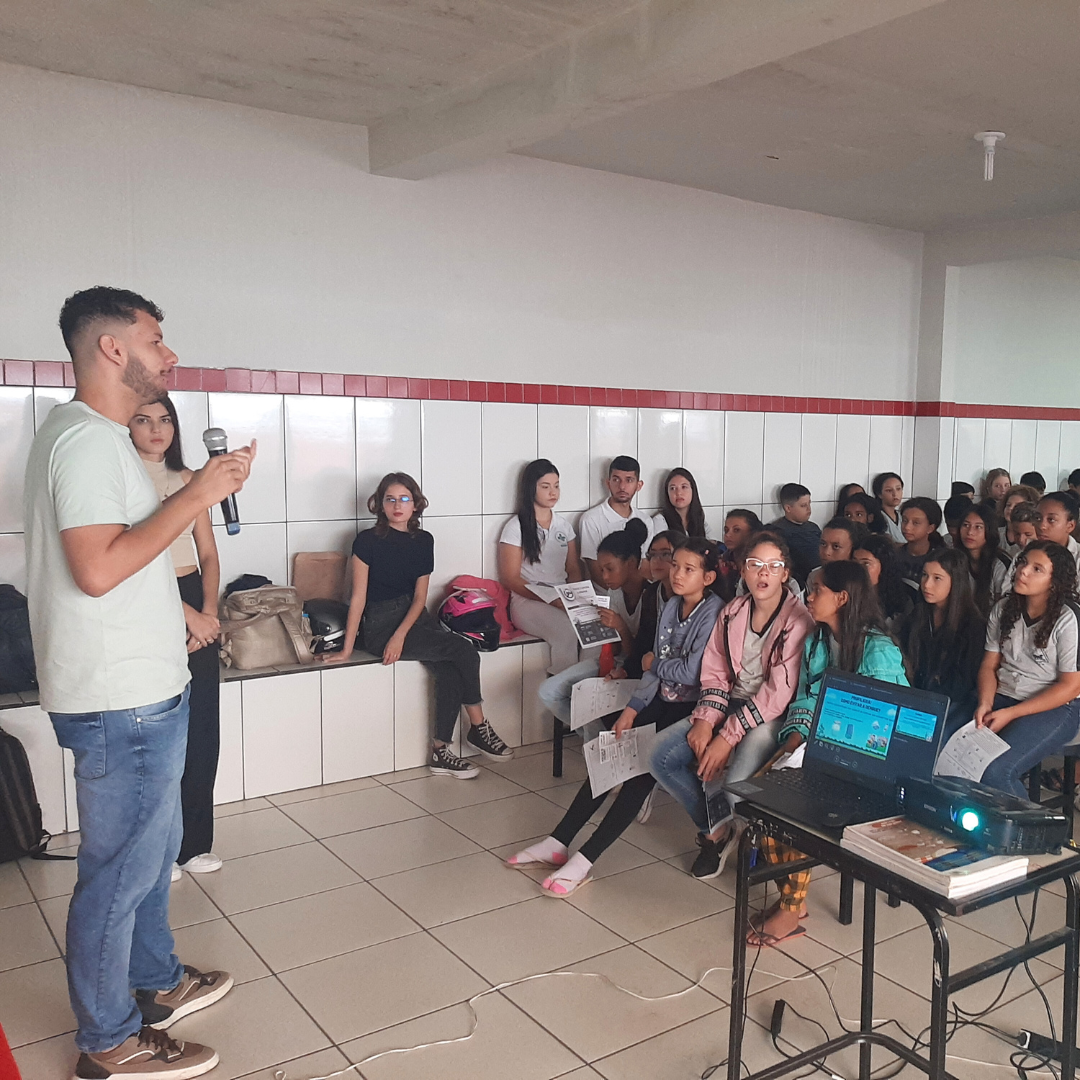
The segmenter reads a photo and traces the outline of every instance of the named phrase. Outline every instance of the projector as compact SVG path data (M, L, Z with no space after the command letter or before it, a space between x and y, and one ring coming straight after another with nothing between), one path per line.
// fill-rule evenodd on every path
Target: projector
M907 818L963 840L976 847L1001 855L1032 855L1058 852L1068 839L1068 821L1063 814L967 779L951 777L934 777L932 781L905 779L900 784L900 798L903 814Z

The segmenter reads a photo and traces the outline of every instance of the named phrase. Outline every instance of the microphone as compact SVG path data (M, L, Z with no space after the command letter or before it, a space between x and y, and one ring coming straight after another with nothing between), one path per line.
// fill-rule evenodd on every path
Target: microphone
M227 453L227 434L222 428L213 427L205 430L202 437L204 445L210 457L220 456ZM240 524L235 494L230 494L220 505L228 535L237 535L240 531Z

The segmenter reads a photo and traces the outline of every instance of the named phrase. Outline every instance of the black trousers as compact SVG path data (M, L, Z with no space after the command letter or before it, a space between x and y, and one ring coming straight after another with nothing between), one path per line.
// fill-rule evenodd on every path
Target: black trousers
M618 838L633 821L648 795L656 784L655 778L648 772L624 782L609 810L590 838L580 849L581 854L592 863ZM590 780L586 779L563 818L553 831L552 837L567 847L607 798L607 793L597 797L593 797ZM655 722L658 732L689 716L697 704L696 700L688 702L665 702L658 695L636 716L633 727L641 727ZM620 714L611 714L603 720L610 731Z
M181 864L196 856L212 851L214 832L213 795L220 749L220 723L219 698L220 682L219 649L216 642L188 655L190 677L190 711L185 768L181 783L181 799L183 819L183 839L178 860ZM203 609L203 586L200 572L194 572L177 579L182 601L199 611Z
M433 673L435 684L435 740L444 743L451 742L462 705L480 704L482 698L480 683L480 658L476 649L466 640L450 632L428 611L424 610L405 638L401 659L419 661ZM409 610L413 597L407 595L365 606L361 627L363 646L369 653L380 655Z

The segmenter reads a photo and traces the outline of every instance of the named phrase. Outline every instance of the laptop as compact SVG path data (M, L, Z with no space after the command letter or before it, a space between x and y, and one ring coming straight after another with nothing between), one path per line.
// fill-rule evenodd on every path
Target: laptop
M906 778L930 781L943 734L949 697L829 669L824 675L801 769L771 770L761 776L727 784L726 790L787 818L819 828L834 829L897 814L899 789ZM711 817L713 800L724 798L721 784L706 792Z

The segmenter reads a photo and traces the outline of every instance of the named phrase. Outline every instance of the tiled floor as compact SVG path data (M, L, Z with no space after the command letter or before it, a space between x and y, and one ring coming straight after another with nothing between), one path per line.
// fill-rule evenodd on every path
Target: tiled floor
M228 861L220 873L185 878L172 889L172 909L178 952L189 964L232 970L238 985L224 1002L175 1026L173 1034L210 1043L222 1053L217 1078L320 1078L381 1051L464 1037L472 1025L467 999L493 986L557 968L587 974L526 981L491 993L476 1004L477 1028L472 1040L379 1058L359 1070L365 1080L692 1080L726 1055L734 882L730 872L707 884L688 877L694 832L681 810L662 795L648 824L633 826L596 866L596 880L566 902L539 895L536 872L511 871L501 861L527 841L548 834L586 773L581 756L568 748L564 778L552 779L548 744L521 748L511 764L487 763L477 781L458 782L413 770L220 807L216 850ZM66 907L75 876L73 864L28 862L0 866L0 1016L26 1080L65 1080L75 1058L61 952ZM806 935L760 956L753 974L745 1063L755 1069L780 1060L765 1030L780 995L810 1020L787 1014L788 1052L819 1040L817 1021L835 1035L840 1030L823 985L831 987L840 1015L849 1020L858 1014L860 925L837 924L838 877L825 872L813 884ZM877 1011L915 1033L927 1023L931 940L917 912L880 906ZM966 964L1024 936L1016 911L1003 905L950 927L954 964ZM953 1039L948 1069L960 1078L1008 1077L1008 1046L970 1027ZM1022 970L1012 976L987 1020L1003 1030L1049 1030L1042 1004ZM1031 966L1056 1009L1061 999L1061 956ZM1064 900L1060 890L1041 896L1039 928L1060 925ZM1004 984L1000 978L957 997L970 1010L987 1006ZM851 1052L829 1062L840 1077L857 1074L857 1057ZM666 1001L644 1001L618 991L607 979L646 997L680 994ZM75 848L75 835L54 842Z

